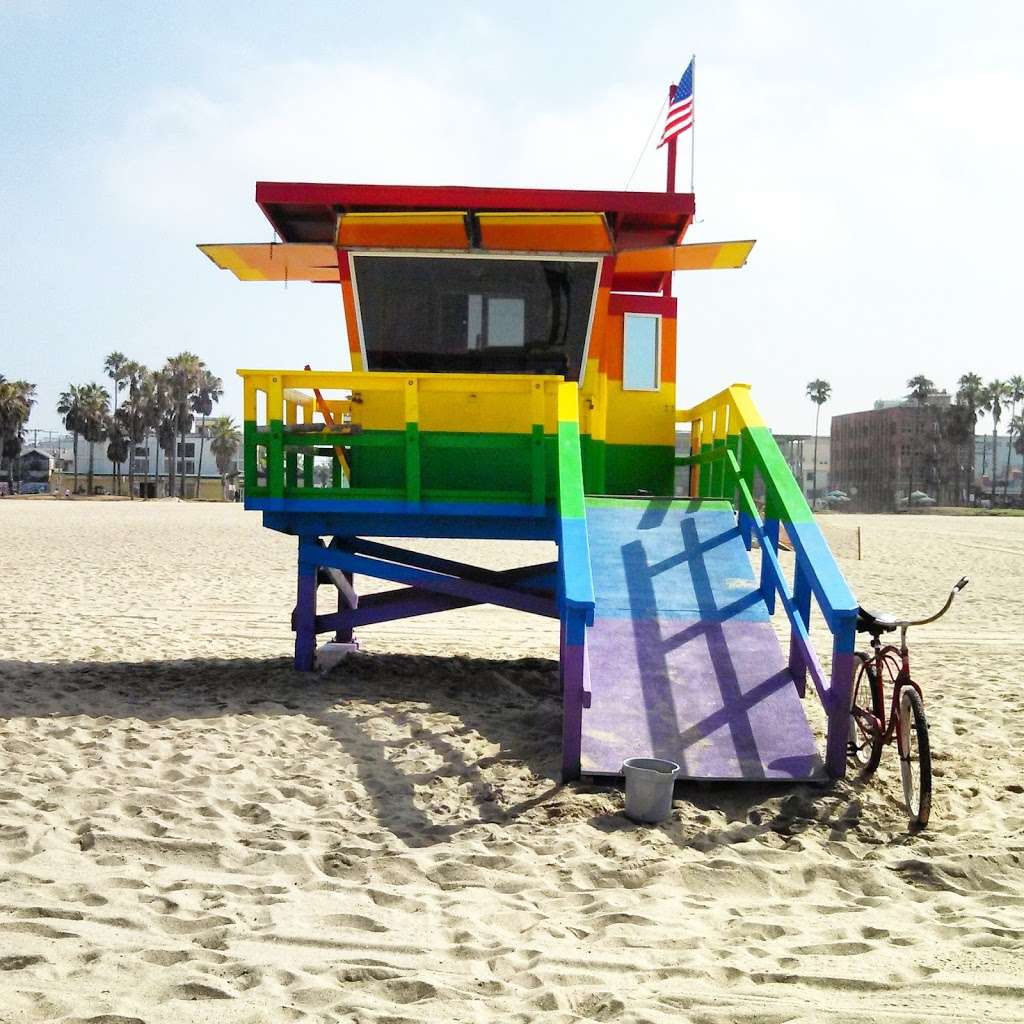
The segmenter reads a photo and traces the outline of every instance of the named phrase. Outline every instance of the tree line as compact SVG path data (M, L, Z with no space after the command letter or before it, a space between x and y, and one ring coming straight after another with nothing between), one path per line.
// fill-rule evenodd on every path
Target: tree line
M168 359L162 368L153 370L115 350L105 358L103 369L112 384L111 390L95 382L69 385L60 395L56 411L72 437L75 493L79 484L78 457L80 440L89 445L87 493L94 493L95 445L107 442L106 454L114 469L114 488L118 494L123 491L123 465L128 464L128 495L136 496L134 446L144 445L148 454L150 437L157 441L153 477L158 486L161 480L160 453L164 453L169 494L185 497L185 438L194 428L196 417L203 417L199 457L195 468L196 492L198 496L202 459L207 437L224 486L230 466L240 447L241 433L231 416L208 418L223 395L223 383L195 353L183 352ZM26 425L36 400L36 386L24 380L10 380L0 373L0 455L8 460L7 479L13 490L14 464L24 445ZM149 481L150 469L147 457L145 479ZM178 474L179 452L182 472Z
M165 454L168 494L185 498L185 438L192 430L199 415L204 421L200 434L200 454L195 466L196 492L198 496L202 457L207 435L224 485L231 462L240 446L240 433L233 419L226 415L207 420L223 394L223 383L196 354L186 351L169 358L162 368L153 370L115 350L104 361L104 373L112 381L113 405L109 389L96 383L72 384L62 392L56 409L72 438L74 461L74 489L78 490L78 448L80 439L89 445L87 493L93 493L95 445L107 441L106 455L114 467L115 490L121 494L124 463L128 464L128 493L135 497L135 445L143 445L148 453L150 437L157 439L154 478L158 486L161 480L160 453ZM145 478L148 482L150 471L147 457Z

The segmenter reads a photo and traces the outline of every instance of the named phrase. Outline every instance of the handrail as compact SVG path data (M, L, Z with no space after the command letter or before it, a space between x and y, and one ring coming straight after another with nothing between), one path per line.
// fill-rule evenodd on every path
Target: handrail
M815 520L813 513L782 454L751 399L749 384L734 384L689 409L677 411L676 420L691 426L691 455L676 457L676 464L691 467L691 492L702 497L727 499L737 507L739 525L748 547L756 536L762 553L760 593L770 612L779 598L791 626L790 669L799 689L808 673L829 716L827 762L829 773L836 778L844 773L857 604ZM810 643L808 628L812 595L816 599L833 638L832 673L828 683ZM777 552L780 526L784 524L796 556L792 588L787 584ZM753 497L755 476L761 479L765 495L764 514L760 513Z

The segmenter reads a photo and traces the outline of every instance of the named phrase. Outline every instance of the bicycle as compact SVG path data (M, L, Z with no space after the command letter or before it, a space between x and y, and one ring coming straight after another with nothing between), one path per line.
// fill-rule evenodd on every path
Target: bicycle
M931 753L921 688L911 677L907 632L909 628L934 622L946 613L969 579L963 576L952 589L943 607L935 614L920 620L898 620L889 615L872 612L862 607L858 608L857 631L870 634L872 653L856 651L857 664L851 703L848 757L866 776L874 773L880 761L883 746L895 740L898 748L905 804L912 824L924 828L930 816L932 789ZM898 629L901 633L899 646L882 644L881 635ZM889 715L886 720L884 686L886 681L893 687Z

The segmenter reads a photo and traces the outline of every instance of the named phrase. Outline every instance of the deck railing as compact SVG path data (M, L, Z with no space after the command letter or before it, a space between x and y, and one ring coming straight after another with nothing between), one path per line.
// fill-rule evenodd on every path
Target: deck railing
M688 423L691 429L691 456L677 457L677 465L690 467L690 494L731 500L738 511L739 527L749 550L754 536L761 547L761 594L770 612L774 613L777 597L790 623L789 666L797 687L803 694L808 674L828 716L826 763L830 776L841 777L845 772L857 604L786 461L752 401L748 384L735 384L690 409L677 411L677 422ZM827 681L808 634L812 596L816 601L833 638L832 672ZM794 576L791 585L786 579L778 556L780 529L784 527L795 554ZM763 516L755 500L755 478L760 480L765 495Z
M245 386L244 468L247 498L280 498L389 499L407 502L465 500L544 506L555 482L549 471L545 437L554 433L554 419L560 376L437 374L329 371L239 370ZM421 401L425 396L491 397L512 402L524 411L521 429L474 434L471 430L432 429L421 421ZM507 469L502 487L474 489L424 485L425 461L444 450L463 449L495 466L516 464L521 470ZM374 457L401 468L381 486L378 473L361 474L351 463L358 461L369 470ZM315 474L316 457L330 459L330 480ZM381 408L394 412L393 419L381 427ZM372 408L373 429L363 423L365 409Z

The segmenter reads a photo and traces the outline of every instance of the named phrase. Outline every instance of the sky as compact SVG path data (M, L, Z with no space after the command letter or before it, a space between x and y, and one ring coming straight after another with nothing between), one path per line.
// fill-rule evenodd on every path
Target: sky
M56 398L68 384L101 381L104 355L116 349L153 367L183 349L198 352L226 384L219 412L241 416L240 367L343 367L347 362L340 296L331 285L240 283L198 253L195 243L270 240L272 231L253 201L256 180L313 181L622 189L640 156L632 189L664 188L664 151L645 144L669 85L696 53L694 153L697 219L686 240L758 239L743 270L679 274L679 405L691 405L733 381L747 381L767 422L779 432L810 433L815 423L805 384L824 377L833 387L822 417L871 407L876 398L902 395L909 377L922 373L948 389L968 370L988 379L1023 374L1018 241L1024 228L1024 134L1017 129L1024 106L1024 3L862 0L858 4L723 0L630 7L601 1L494 5L463 3L238 2L154 4L0 0L0 374L37 383L39 402L28 427L57 428ZM680 146L679 188L689 187L689 146Z

